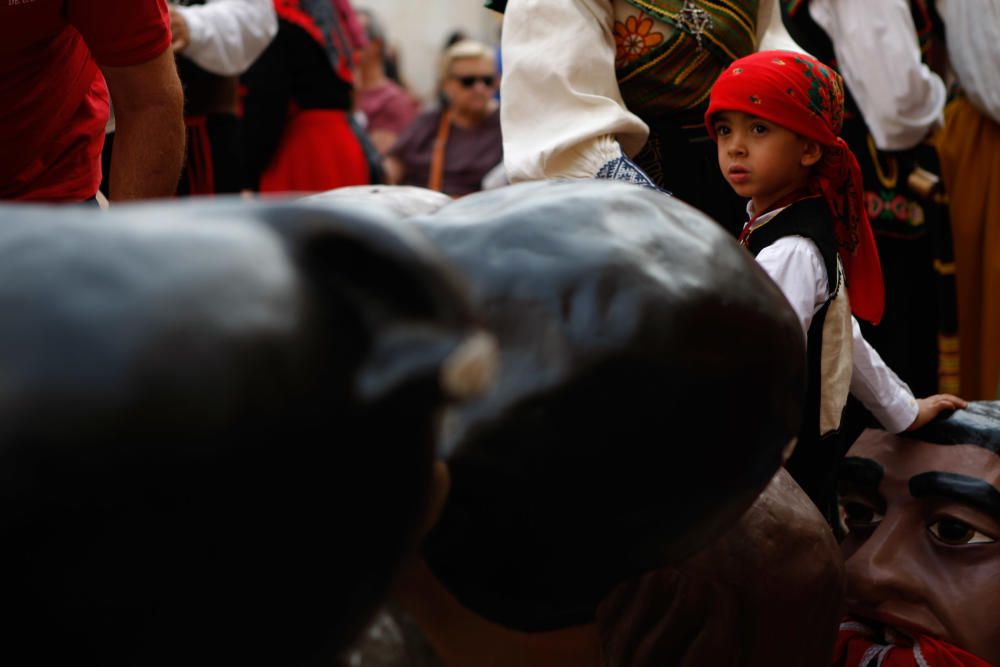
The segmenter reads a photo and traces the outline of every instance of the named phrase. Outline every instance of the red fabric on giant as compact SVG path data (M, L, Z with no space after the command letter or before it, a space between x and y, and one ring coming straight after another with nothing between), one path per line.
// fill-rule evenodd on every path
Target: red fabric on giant
M910 646L877 643L874 629L856 620L848 619L841 624L834 655L833 667L866 667L870 664L876 664L880 667L996 667L972 654L944 642L925 636L916 638Z

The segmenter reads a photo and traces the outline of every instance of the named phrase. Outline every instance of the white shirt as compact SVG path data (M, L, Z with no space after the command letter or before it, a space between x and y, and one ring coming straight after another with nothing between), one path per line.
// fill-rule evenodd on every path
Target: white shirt
M779 287L797 315L806 336L814 315L828 299L828 284L825 266L818 248L813 241L801 236L785 236L760 251L756 258L758 263ZM884 362L875 350L864 340L857 320L852 317L853 367L850 391L878 420L887 431L897 433L909 427L917 417L918 407L911 390ZM755 223L755 227L764 224L782 209L761 216Z
M937 0L936 7L945 25L947 50L951 66L970 101L976 108L1000 124L1000 4L995 0Z
M506 172L512 182L553 178L591 178L608 162L626 154L633 157L648 140L648 125L626 108L619 91L615 65L616 46L613 32L616 8L623 9L626 0L509 0L505 11L502 38L503 77L501 83L501 114ZM758 11L757 42L764 48L783 48L801 51L784 29L776 0L764 0Z
M272 0L207 0L205 5L179 6L175 7L187 23L189 35L189 45L180 53L207 71L222 76L234 76L243 73L265 49L277 33L277 19Z
M919 144L933 128L942 123L946 94L944 82L922 62L917 34L908 0L811 0L808 6L811 17L826 33L833 43L840 71L862 114L877 147L887 151L910 149Z

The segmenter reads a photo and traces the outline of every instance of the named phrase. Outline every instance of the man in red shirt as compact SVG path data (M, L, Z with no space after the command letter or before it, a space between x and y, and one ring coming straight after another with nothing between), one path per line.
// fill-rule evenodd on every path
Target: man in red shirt
M100 156L109 109L109 94L115 105L118 140L114 148L115 172L109 189L113 201L172 195L174 191L183 153L182 93L170 47L169 21L165 0L1 0L0 5L0 86L5 100L0 107L0 199L60 202L85 201L95 196L101 177Z

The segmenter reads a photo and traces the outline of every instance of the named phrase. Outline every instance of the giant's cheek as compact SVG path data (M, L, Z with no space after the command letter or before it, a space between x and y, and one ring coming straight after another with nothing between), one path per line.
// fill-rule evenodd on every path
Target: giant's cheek
M1000 599L1000 542L982 548L968 549L957 558L950 558L948 563L942 563L942 570L927 575L936 579L932 583L935 598L932 603L948 631L948 641L984 659L992 665L1000 665L1000 615L996 611L997 603ZM940 577L943 572L949 576Z

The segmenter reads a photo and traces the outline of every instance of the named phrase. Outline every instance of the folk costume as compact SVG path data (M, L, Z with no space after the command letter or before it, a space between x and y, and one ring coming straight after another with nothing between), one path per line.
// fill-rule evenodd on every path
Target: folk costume
M968 652L931 637L921 636L914 642L907 641L900 645L882 638L877 630L853 619L849 619L841 624L832 667L868 667L873 664L882 667L992 667L986 661Z
M273 0L279 19L278 36L242 79L247 89L244 120L247 151L247 188L264 192L299 192L322 191L344 186L367 184L370 179L369 165L358 131L351 121L353 78L352 68L354 52L364 39L347 0Z
M185 90L185 124L187 128L187 155L178 188L178 195L199 195L239 192L242 184L243 166L243 140L239 117L239 77L265 49L277 32L277 20L270 0L245 0L234 2L221 0L181 0L177 9L187 23L191 42L177 58L178 72Z
M870 322L879 322L885 305L878 254L864 205L859 164L839 134L843 117L843 91L840 76L811 57L795 52L769 51L735 61L714 84L704 122L714 140L713 115L722 111L738 111L762 118L823 145L823 158L813 167L808 190L778 203L767 211L755 212L748 204L749 219L739 239L784 292L806 332L810 374L807 406L797 447L787 467L828 518L834 518L834 471L846 444L838 437L848 393L855 395L889 431L898 432L911 425L919 408L908 387L892 372L865 341L851 312Z
M940 155L944 183L949 194L958 294L959 335L961 343L961 391L968 396L983 398L1000 397L1000 227L1000 69L996 66L1000 59L1000 7L996 3L937 0L937 7L945 25L949 60L961 87L961 94L947 107L945 127L935 141Z
M188 28L189 42L176 56L178 74L184 89L185 102L186 154L176 193L180 196L234 193L241 191L243 175L243 137L240 118L239 77L265 49L276 34L277 21L271 0L172 0L173 9L181 15ZM115 139L114 122L112 118L106 139L102 157L104 176L100 190L108 195L112 150Z
M501 86L505 165L512 182L550 178L608 178L661 187L708 213L737 235L744 205L722 178L715 160L715 150L701 123L711 84L732 61L762 48L797 48L784 31L776 0L719 0L708 3L694 0L507 0L505 12L502 51L504 76Z
M955 281L948 212L937 175L940 171L936 153L926 140L933 129L941 123L945 99L945 85L929 66L942 46L941 25L929 0L895 0L873 3L866 0L785 0L782 8L789 32L807 50L843 76L846 86L843 137L861 164L865 201L881 259L886 292L886 312L879 326L861 325L865 337L919 394L958 393L958 346L955 304Z

